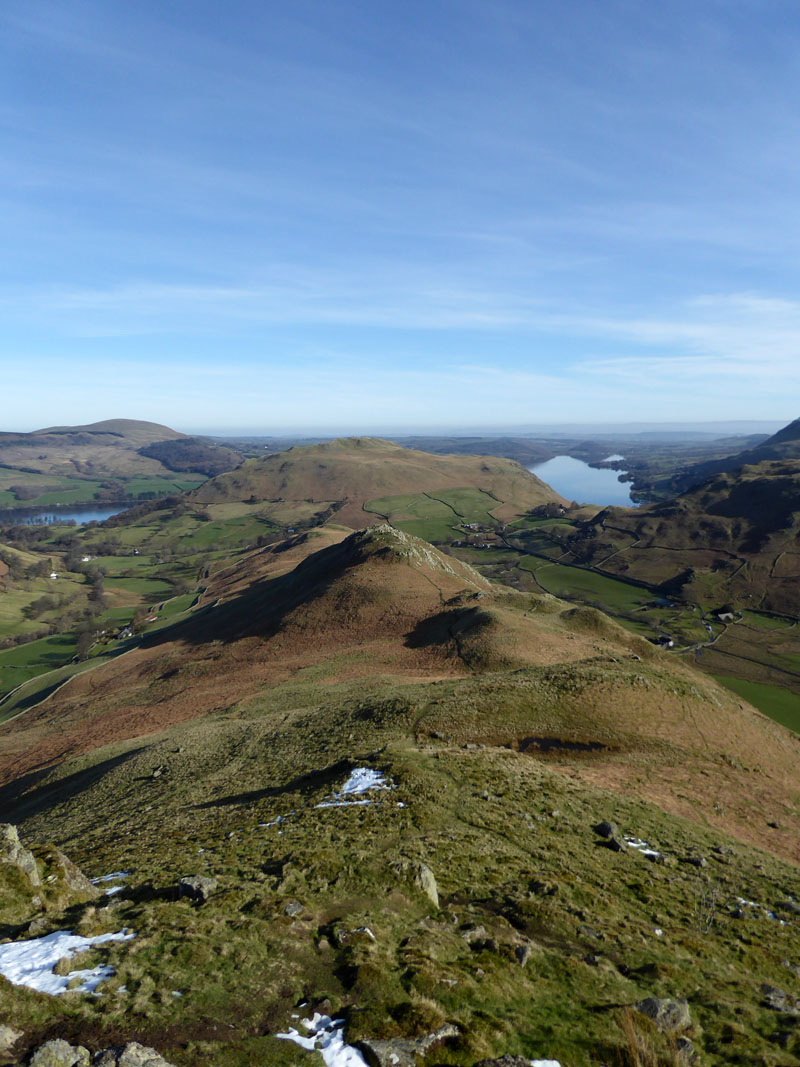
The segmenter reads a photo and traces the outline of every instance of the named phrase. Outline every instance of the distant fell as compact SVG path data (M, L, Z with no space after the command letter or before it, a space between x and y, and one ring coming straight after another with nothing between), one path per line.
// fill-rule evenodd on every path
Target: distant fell
M364 506L370 500L403 494L422 493L435 496L437 490L467 487L478 489L487 494L487 505L499 522L538 505L552 502L567 503L557 493L515 461L491 456L436 455L407 448L379 438L360 437L333 440L322 444L293 447L286 452L248 461L236 470L212 479L194 494L198 501L209 503L254 500L272 500L328 502L336 514L336 520L358 528L375 521L375 515L367 513Z
M790 460L800 460L800 419L796 419L770 437L748 448L726 457L693 465L677 473L670 481L670 487L676 495L687 491L718 475L738 471L747 466L751 466L769 461Z
M185 435L166 426L147 421L127 419L109 419L89 424L72 426L66 425L50 427L34 431L31 436L84 434L107 435L122 438L128 443L137 447L157 441L170 440L184 437Z

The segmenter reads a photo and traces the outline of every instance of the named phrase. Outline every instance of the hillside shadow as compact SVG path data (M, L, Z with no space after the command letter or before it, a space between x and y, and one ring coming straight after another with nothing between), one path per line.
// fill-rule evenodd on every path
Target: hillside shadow
M106 775L148 747L144 745L72 774L53 783L36 787L54 768L49 767L29 773L0 788L0 809L4 821L17 823L36 815L67 799L72 799L92 786Z
M315 792L322 787L331 787L351 773L355 765L351 760L341 760L323 769L304 773L280 786L268 787L213 799L193 806L198 810L223 807L239 804L251 804L258 801L292 793L307 795Z
M359 545L348 538L342 542L324 548L303 560L289 573L273 578L256 579L247 589L221 604L212 604L195 612L191 617L148 635L142 641L142 648L151 648L176 640L199 645L215 640L227 643L253 636L268 638L278 633L284 617L303 604L322 596L343 572L363 558Z

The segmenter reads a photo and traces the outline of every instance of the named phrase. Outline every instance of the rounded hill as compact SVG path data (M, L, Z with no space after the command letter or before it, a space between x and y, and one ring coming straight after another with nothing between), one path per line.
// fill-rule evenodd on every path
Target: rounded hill
M434 498L438 489L476 488L487 495L487 509L499 522L538 505L552 502L566 503L555 491L514 461L486 456L436 455L402 447L392 442L376 438L360 437L335 440L318 445L294 447L285 452L246 462L238 469L215 478L202 486L195 494L195 500L206 503L255 500L307 501L330 504L338 520L358 529L375 521L375 512L368 513L365 507L368 501L405 494L424 493Z

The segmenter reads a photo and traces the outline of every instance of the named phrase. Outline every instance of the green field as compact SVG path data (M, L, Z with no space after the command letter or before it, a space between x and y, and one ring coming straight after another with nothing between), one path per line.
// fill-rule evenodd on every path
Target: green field
M75 654L75 640L70 634L61 634L41 639L0 652L0 698L23 683L69 661Z
M526 556L520 560L519 567L533 572L538 582L548 593L569 599L576 598L614 614L631 612L639 610L652 601L652 593L647 590L589 571Z
M127 571L149 570L153 564L153 556L145 554L118 556L99 556L93 562L109 576L117 575Z
M716 680L746 700L759 710L777 722L796 732L800 732L800 696L780 686L743 680L725 675L715 675Z
M435 544L445 544L464 537L464 531L460 528L465 524L477 524L493 529L498 522L489 511L502 503L483 491L470 488L455 488L424 494L405 494L371 500L364 505L365 510L386 518L397 528Z
M157 599L172 591L172 586L167 582L160 579L137 577L111 577L106 580L105 585L107 590L120 589L127 592L136 593L151 599Z
M792 627L794 624L789 620L745 610L741 612L743 622L748 625L755 626L760 628L782 630Z

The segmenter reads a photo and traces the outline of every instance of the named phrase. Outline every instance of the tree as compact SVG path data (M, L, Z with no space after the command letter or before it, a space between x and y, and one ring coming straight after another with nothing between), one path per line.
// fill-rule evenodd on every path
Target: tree
M81 629L76 632L76 653L78 661L85 661L88 657L95 640L95 635L93 631L88 629Z

